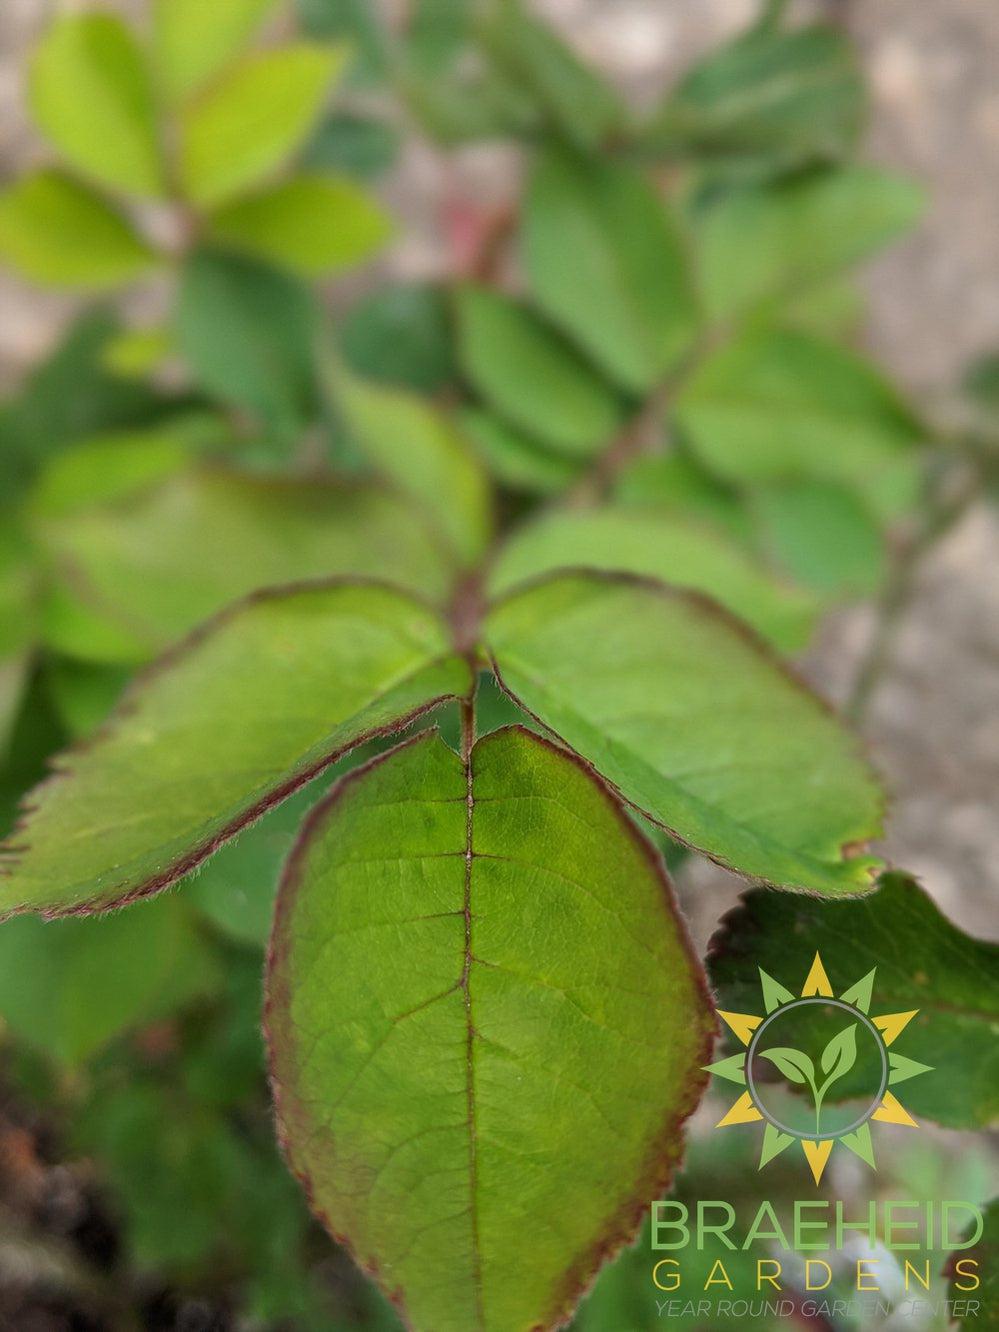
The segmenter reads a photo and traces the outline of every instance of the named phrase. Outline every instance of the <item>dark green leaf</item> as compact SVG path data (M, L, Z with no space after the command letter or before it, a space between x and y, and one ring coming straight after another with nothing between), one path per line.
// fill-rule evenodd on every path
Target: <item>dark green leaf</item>
M741 544L750 545L751 523L742 497L736 489L720 481L687 454L673 450L668 453L638 458L619 472L614 488L614 496L619 502L637 505L652 504L707 523L726 532Z
M350 71L359 81L377 79L386 73L389 61L386 36L378 13L368 0L296 0L296 6L303 29L312 37L323 40L335 39L346 41L357 55Z
M343 353L350 368L364 377L425 392L434 392L455 378L456 367L446 301L440 288L427 284L385 284L355 304L348 315L341 331Z
M397 158L400 146L400 136L394 127L384 121L341 111L331 115L320 124L305 148L301 163L307 169L341 171L364 180L377 176L391 167Z
M870 1015L915 1013L891 1050L928 1066L933 1071L906 1081L898 1093L908 1110L951 1127L987 1127L999 1116L999 1060L992 1032L999 1017L999 945L973 939L949 922L917 883L901 873L884 874L877 891L860 902L821 902L751 891L726 919L711 944L710 969L723 1009L751 1013L758 1002L760 968L791 983L807 976L817 950L821 955L835 994L842 994L875 969Z
M817 25L786 30L757 26L709 55L685 76L647 127L648 146L671 152L691 152L723 159L743 155L777 168L812 160L842 156L852 148L859 134L865 110L863 84L856 54L847 36L832 27Z
M19 392L0 409L0 497L8 499L44 459L82 437L102 431L141 425L171 412L173 404L142 384L126 382L108 373L103 363L104 349L118 326L108 313L98 309L82 316L70 328L53 353L32 370Z
M405 1305L409 1325L423 1332L552 1327L565 1319L603 1257L631 1238L648 1198L664 1185L680 1152L680 1124L696 1102L713 1025L709 1004L657 858L607 791L582 764L526 730L511 727L477 742L468 767L432 733L425 733L345 782L309 821L282 882L269 972L267 1026L279 1120L294 1172L307 1181L314 1207L332 1232L347 1236L358 1259Z
M200 250L188 259L182 271L177 312L179 345L198 383L223 400L252 412L281 438L291 437L310 419L317 405L313 364L319 319L315 299L308 289L290 276L255 261Z
M506 0L503 4L495 6L490 20L481 27L480 34L487 52L513 84L525 89L538 104L546 119L571 142L584 149L593 149L609 138L621 125L625 115L623 105L614 91L596 72L585 65L548 25L532 16L519 0Z

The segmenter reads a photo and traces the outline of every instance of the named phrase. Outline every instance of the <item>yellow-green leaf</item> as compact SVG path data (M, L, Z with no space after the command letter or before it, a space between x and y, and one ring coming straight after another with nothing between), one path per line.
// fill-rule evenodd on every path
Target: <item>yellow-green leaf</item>
M125 220L97 194L60 172L47 170L25 176L0 195L0 257L33 281L46 284L101 288L128 282L149 268L157 258Z
M193 93L227 63L253 34L266 15L276 5L274 0L181 0L153 0L153 49L160 83L169 100L177 101Z
M231 246L287 266L307 276L316 276L359 263L381 248L392 232L389 216L368 192L345 178L317 173L301 175L234 203L214 214L209 225L213 236Z
M179 172L185 193L197 206L214 207L236 197L272 174L299 148L322 109L333 82L346 63L346 52L341 48L304 42L248 56L182 110L180 129Z
M142 195L160 193L163 182L151 81L143 54L127 25L109 13L93 12L58 16L43 37L34 57L30 79L30 106L40 128L71 165L104 185Z

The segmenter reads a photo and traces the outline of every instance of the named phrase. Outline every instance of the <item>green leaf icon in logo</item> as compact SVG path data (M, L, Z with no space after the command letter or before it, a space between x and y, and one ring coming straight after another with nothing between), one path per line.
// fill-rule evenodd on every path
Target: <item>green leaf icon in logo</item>
M761 1057L771 1061L788 1081L799 1084L806 1084L815 1090L815 1071L813 1061L806 1053L788 1047L775 1047L769 1050L760 1052Z
M826 1046L821 1057L821 1067L827 1078L821 1089L823 1095L833 1083L842 1077L853 1068L857 1058L856 1024L851 1024L831 1039Z
M813 1061L806 1053L789 1047L775 1047L769 1050L760 1052L760 1056L771 1061L789 1082L808 1086L812 1092L816 1118L816 1135L820 1134L821 1112L822 1105L829 1088L853 1067L857 1058L856 1023L845 1028L830 1040L823 1051L820 1059L821 1069L826 1076L825 1081L819 1086Z

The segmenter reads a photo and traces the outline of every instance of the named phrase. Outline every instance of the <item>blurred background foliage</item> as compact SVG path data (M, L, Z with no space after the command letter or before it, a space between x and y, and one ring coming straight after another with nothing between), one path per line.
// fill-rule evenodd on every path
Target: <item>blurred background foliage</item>
M402 23L386 23L367 0L152 0L134 24L99 9L59 13L31 56L27 99L48 156L0 191L0 259L35 283L85 292L81 314L0 408L0 821L6 834L53 751L91 735L139 669L222 606L257 587L338 573L391 578L442 604L486 550L493 590L557 566L587 564L659 576L710 593L785 653L801 653L830 609L866 599L878 609L878 629L855 684L850 710L860 719L919 558L995 480L999 443L999 364L979 361L942 405L910 402L857 346L863 303L854 267L905 234L921 216L920 186L862 160L867 98L855 50L834 24L789 22L783 3L766 3L749 29L702 57L641 113L521 0L415 0ZM0 1324L14 1328L395 1329L395 1314L314 1226L274 1147L259 1036L260 973L277 873L302 813L337 774L378 749L368 745L244 833L173 894L111 917L50 923L23 917L0 926ZM444 153L474 140L516 144L524 187L509 206L455 204L442 221L453 262L441 282L329 283L373 259L405 223L379 200L378 180L414 134ZM900 1197L985 1197L991 1180L986 1151L930 1140L898 1151L878 1187ZM658 1325L642 1245L605 1272L577 1318L579 1332L635 1332ZM731 1198L758 1188L743 1142L696 1134L680 1193ZM168 292L155 323L134 320L145 283ZM508 719L512 705L486 689L483 726ZM777 1175L771 1186L793 1196L799 1181Z

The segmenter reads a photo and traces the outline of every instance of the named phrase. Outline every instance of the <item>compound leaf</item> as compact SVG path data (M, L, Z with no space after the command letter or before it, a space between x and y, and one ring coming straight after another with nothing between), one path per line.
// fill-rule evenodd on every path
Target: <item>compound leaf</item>
M247 56L185 108L181 118L179 169L186 196L201 207L213 207L229 200L266 178L301 145L321 111L330 87L347 60L344 49L304 42Z
M705 524L650 506L628 505L586 510L554 511L514 533L501 552L493 568L489 588L498 595L520 582L558 568L591 568L645 575L706 593L737 614L783 650L792 651L804 646L816 621L818 606L812 597L780 582L727 536Z
M676 224L650 184L637 171L622 165L581 159L567 153L551 152L541 158L528 185L522 241L523 256L532 292L543 311L625 389L644 394L677 360L692 340L696 324L696 310L688 279L686 260Z
M468 690L468 667L448 655L448 634L436 615L406 595L377 584L332 582L275 590L236 604L134 683L107 724L85 748L67 752L56 761L52 777L29 795L21 823L4 847L0 867L0 912L37 910L48 916L98 910L159 890L205 859L217 846L365 738L398 729L445 698Z
M267 1024L280 1129L293 1171L306 1182L316 1212L405 1307L408 1324L421 1332L549 1328L563 1322L602 1259L633 1236L647 1201L667 1179L680 1152L680 1126L699 1096L714 1021L659 861L607 790L574 758L520 727L494 732L473 747L469 769L434 733L423 734L343 782L310 818L282 880L269 970Z
M816 951L820 952L835 994L844 995L872 973L870 1016L915 1013L888 1052L933 1070L906 1080L899 1093L907 1110L953 1128L987 1128L999 1120L999 1061L993 1033L999 1018L999 945L969 936L950 922L916 881L901 872L883 874L876 892L859 901L822 902L751 891L723 921L710 946L709 967L723 1009L746 1012L759 992L759 968L789 978L807 976ZM830 1092L830 1099L850 1094L849 1081Z
M373 485L350 485L243 474L219 467L185 471L162 482L104 503L39 517L35 525L64 596L112 626L121 644L113 659L147 660L209 615L256 588L336 575L384 579L443 602L452 579L448 561L421 515L400 497ZM103 646L66 639L66 625L60 617L48 626L50 639L65 651L91 657Z
M870 890L874 860L851 854L880 833L882 794L852 738L807 689L777 666L758 641L719 608L694 595L644 578L580 571L556 575L508 594L487 616L486 642L502 684L521 704L595 766L636 807L677 836L732 869L775 886L834 895Z
M588 456L608 442L620 420L620 408L616 396L561 336L541 321L529 308L485 287L466 285L457 294L458 346L463 366L473 385L511 423L568 456Z
M390 219L369 193L349 180L328 174L302 174L227 206L212 217L210 227L213 236L226 244L289 267L307 277L319 276L355 264L370 256L382 246L391 232Z
M142 52L130 30L121 20L107 13L94 12L59 16L46 32L34 56L30 78L30 107L41 130L72 166L102 184L141 195L159 194L163 185L151 82Z

